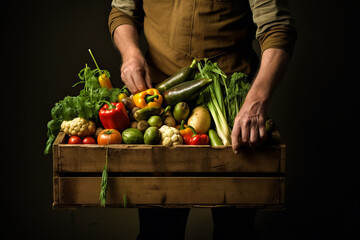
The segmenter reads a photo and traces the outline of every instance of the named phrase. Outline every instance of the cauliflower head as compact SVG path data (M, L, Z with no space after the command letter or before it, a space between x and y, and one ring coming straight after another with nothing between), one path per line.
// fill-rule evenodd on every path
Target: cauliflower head
M169 146L178 145L183 143L183 139L178 129L165 125L164 125L158 130L160 131L161 139L161 144L165 146Z
M85 118L77 117L72 120L68 121L63 121L61 125L61 130L70 136L78 136L81 138L88 136L92 136L95 133L96 127L95 123L93 121L84 119Z

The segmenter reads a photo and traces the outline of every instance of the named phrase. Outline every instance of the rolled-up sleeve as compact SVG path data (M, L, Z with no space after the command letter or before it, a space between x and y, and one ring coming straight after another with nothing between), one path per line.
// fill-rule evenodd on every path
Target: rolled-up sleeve
M260 44L261 53L269 48L278 48L283 49L291 55L294 47L297 36L294 20L290 13L288 9L286 0L249 0L250 5L253 15L253 20L257 27L256 36Z
M139 31L141 30L143 23L143 19L142 0L113 0L111 4L112 8L111 12L110 12L108 20L108 24L109 30L112 37L116 27L125 24L133 25Z

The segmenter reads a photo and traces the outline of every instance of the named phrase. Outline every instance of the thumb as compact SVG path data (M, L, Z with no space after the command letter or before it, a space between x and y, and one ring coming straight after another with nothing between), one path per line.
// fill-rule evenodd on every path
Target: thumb
M232 148L235 154L237 154L239 151L240 145L239 141L239 137L241 133L241 130L240 125L237 118L236 120L235 118L234 126L231 134Z

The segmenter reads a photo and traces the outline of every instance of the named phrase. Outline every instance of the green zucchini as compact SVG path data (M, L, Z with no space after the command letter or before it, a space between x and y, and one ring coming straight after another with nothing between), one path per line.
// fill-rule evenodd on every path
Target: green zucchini
M150 116L154 115L158 115L160 114L162 110L161 107L153 106L155 107L147 107L137 110L134 114L134 118L136 121L147 120Z
M162 82L155 86L155 87L161 94L167 90L187 80L192 79L194 78L195 74L195 67L197 63L197 61L198 60L194 59L191 65L183 68L179 70L169 77Z
M174 106L178 103L181 102L187 102L192 100L196 98L206 87L210 85L213 81L212 79L203 78L184 82L171 88L163 93L163 97L167 106Z
M211 147L212 146L219 146L223 145L223 142L222 141L215 130L213 129L209 129L208 133L210 142Z

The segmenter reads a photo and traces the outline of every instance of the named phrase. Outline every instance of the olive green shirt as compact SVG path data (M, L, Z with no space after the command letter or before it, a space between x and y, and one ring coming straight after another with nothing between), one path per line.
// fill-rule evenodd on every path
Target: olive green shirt
M258 57L252 47L252 43L255 37L260 43L261 53L268 48L280 48L285 50L291 55L296 38L296 32L293 19L286 6L285 1L278 0L157 0L112 0L112 9L109 16L109 28L112 35L118 25L127 24L135 26L139 32L143 29L148 45L147 60L153 71L159 71L157 76L151 78L155 82L160 82L165 77L172 74L179 69L190 64L194 58L199 59L208 58L217 63L228 74L238 71L244 72L252 77L257 70L259 61Z

